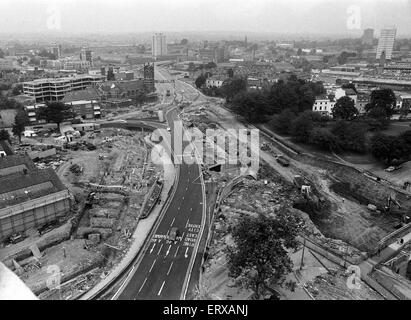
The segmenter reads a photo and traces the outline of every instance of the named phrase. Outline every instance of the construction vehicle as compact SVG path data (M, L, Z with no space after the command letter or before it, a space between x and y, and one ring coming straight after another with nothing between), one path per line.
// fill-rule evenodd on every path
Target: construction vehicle
M263 142L262 141L261 148L260 146L261 150L265 151L269 151L270 149L269 145L267 144L269 143Z
M391 211L392 205L395 205L399 208L397 209L401 209L401 205L399 203L395 198L395 196L391 195L387 198L387 204L384 208L385 213L389 213Z

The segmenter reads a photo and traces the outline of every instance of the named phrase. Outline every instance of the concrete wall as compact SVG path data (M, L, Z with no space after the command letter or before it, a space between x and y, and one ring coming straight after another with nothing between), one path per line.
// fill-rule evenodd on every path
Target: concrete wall
M350 195L363 204L371 203L376 205L381 209L386 205L387 199L390 195L394 195L397 200L400 203L404 210L411 210L411 195L391 186L387 182L381 181L376 181L368 177L362 172L354 168L341 164L336 163L305 155L299 155L298 157L302 158L303 162L325 169L332 171L332 176L336 181L337 186L340 182L338 181L344 181L343 187L348 195Z
M49 222L54 221L68 213L70 209L70 199L67 189L57 194L50 195L29 201L30 202L24 204L6 208L0 211L0 241L17 232L23 232L32 227L39 227Z

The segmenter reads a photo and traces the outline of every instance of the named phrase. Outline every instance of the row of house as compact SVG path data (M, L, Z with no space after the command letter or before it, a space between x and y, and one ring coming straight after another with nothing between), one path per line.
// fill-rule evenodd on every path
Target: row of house
M370 101L370 92L361 92L363 91L355 92L352 88L347 89L337 88L334 92L323 96L317 97L316 98L311 111L318 112L324 115L332 117L332 111L338 99L344 96L347 96L353 100L354 104L358 111L360 115L367 113L365 107ZM395 109L399 110L403 108L408 108L410 111L411 103L411 94L402 92L396 92L396 104Z

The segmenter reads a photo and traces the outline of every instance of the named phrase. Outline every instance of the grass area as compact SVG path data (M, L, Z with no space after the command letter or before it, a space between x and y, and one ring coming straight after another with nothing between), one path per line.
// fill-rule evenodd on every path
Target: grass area
M382 133L389 135L393 135L395 136L400 134L408 130L411 130L411 121L394 121L396 122L391 122L388 128L387 129L382 131Z

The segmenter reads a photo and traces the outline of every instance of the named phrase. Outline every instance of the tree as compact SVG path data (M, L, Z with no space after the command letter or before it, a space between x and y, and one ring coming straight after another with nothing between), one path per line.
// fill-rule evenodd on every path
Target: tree
M333 117L335 119L351 120L355 118L359 113L356 107L355 106L354 100L347 96L343 96L337 100L335 105L332 111Z
M327 150L332 150L336 148L338 144L336 136L331 133L328 129L315 127L310 133L308 141L309 143L317 146L322 149Z
M212 69L217 67L216 63L212 61L210 62L208 62L205 66L206 69Z
M229 68L227 72L227 74L229 78L233 78L234 76L234 72L232 68Z
M311 130L314 128L313 113L314 112L308 111L301 113L296 119L292 121L291 129L291 133L295 140L301 142L306 143L308 142Z
M298 48L297 53L298 56L301 56L303 53L301 48Z
M381 160L385 162L389 165L391 163L392 157L392 144L395 138L393 136L389 136L381 133L377 133L371 138L370 143L370 149L371 153L376 159Z
M48 102L44 108L43 106L40 110L39 108L38 117L39 119L43 119L49 122L56 123L60 127L60 123L64 121L74 117L74 115L71 109L71 107L61 102Z
M367 128L363 123L359 122L351 122L340 120L333 124L331 128L331 132L337 139L338 146L345 150L360 152L360 153L365 151L365 136Z
M112 68L109 68L107 72L107 80L110 81L114 81L115 79L115 77L114 72Z
M396 98L394 92L390 89L381 89L372 91L370 99L370 103L365 106L366 111L370 117L380 119L388 119L394 114L394 110L396 103Z
M345 83L341 85L341 88L344 89L353 89L356 94L357 92L357 90L354 84L352 83Z
M261 122L264 121L266 116L270 113L270 109L264 96L257 91L252 91L248 92L242 92L236 95L233 100L231 106L231 110L235 113L239 115L244 117L246 121L253 123Z
M234 241L234 245L227 248L227 257L230 276L240 279L243 285L250 288L254 291L256 299L259 299L265 288L268 284L283 285L286 275L292 271L293 264L288 254L287 249L296 249L298 245L295 237L298 235L300 222L295 215L288 214L283 208L275 217L270 217L262 214L257 217L243 216L239 220L237 225L233 228L232 235Z
M3 50L1 48L0 50L0 58L4 58L5 55Z
M289 134L291 129L291 124L292 122L296 117L295 113L288 109L284 109L280 114L276 115L273 116L269 123L269 126L275 131L281 134Z
M21 136L25 129L25 126L29 124L29 120L27 115L24 109L22 108L17 111L12 129L13 135L17 136L19 140L20 144L21 142Z
M231 79L227 79L223 84L221 88L221 92L222 92L227 101L231 101L234 96L239 93L247 90L247 82L245 79L241 78L235 78Z
M12 95L16 96L17 95L21 94L23 90L23 86L22 84L18 84L14 86L12 90Z
M7 130L3 129L1 130L0 131L0 141L5 140L9 141L10 142L11 142L11 138L9 132Z
M195 81L195 84L197 88L201 88L206 83L206 79L207 79L205 75L201 74L200 74Z
M188 40L184 38L184 40L183 38L180 42L181 45L187 45L188 44Z

